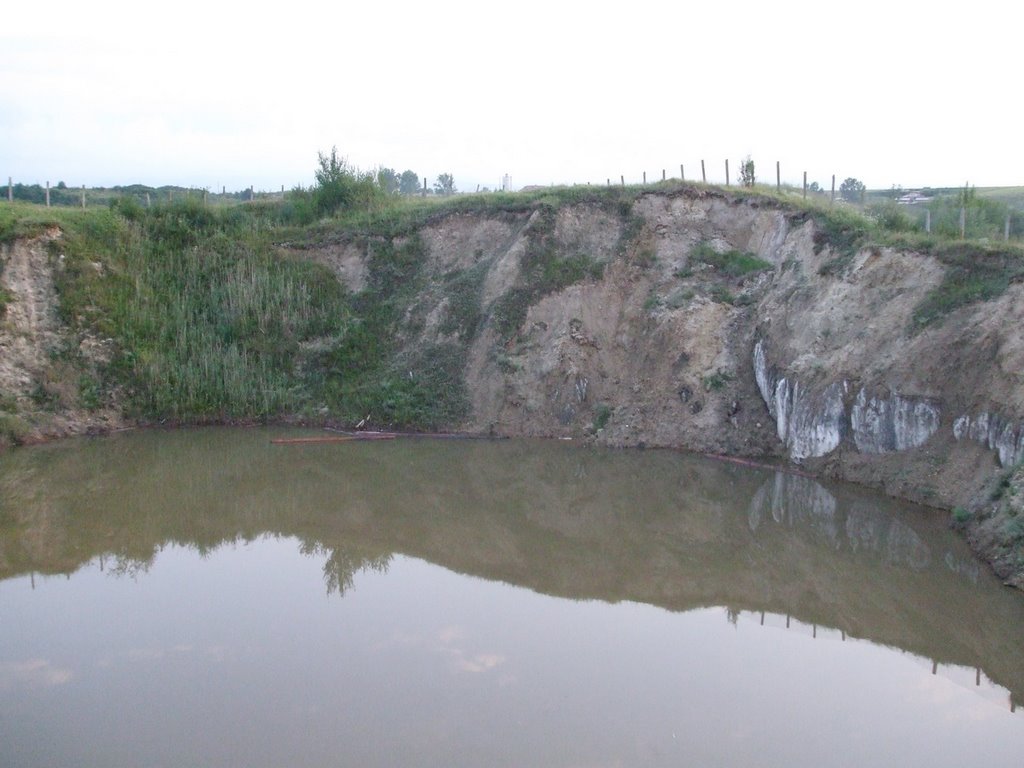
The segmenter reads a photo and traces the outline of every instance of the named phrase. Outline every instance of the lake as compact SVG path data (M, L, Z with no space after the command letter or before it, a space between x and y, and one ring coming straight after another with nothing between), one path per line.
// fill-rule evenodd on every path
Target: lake
M1021 765L1024 748L1024 596L1001 585L947 526L948 515L895 501L861 489L669 451L611 451L562 442L401 440L307 445L271 445L271 437L319 434L304 430L259 428L138 432L20 449L0 456L0 765L5 766L862 766Z

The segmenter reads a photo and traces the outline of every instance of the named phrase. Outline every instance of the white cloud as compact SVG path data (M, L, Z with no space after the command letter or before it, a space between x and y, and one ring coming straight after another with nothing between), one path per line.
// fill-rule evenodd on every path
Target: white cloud
M53 687L67 683L74 677L71 670L55 666L49 661L37 658L19 662L0 663L0 691L19 686L34 688Z

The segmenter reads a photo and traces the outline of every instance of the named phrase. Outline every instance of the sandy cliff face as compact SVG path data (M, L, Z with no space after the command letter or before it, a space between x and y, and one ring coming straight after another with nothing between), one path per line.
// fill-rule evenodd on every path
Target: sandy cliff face
M112 343L85 333L73 333L59 320L53 276L61 263L60 253L54 255L48 245L59 242L61 232L55 228L38 237L0 247L0 287L5 297L5 310L0 316L0 431L0 446L9 433L28 441L115 427L121 423L121 416L113 409L89 410L81 406L81 372L109 358Z

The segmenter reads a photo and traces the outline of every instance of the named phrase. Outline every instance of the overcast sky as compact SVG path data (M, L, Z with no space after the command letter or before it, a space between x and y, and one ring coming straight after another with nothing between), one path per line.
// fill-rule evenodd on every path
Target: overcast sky
M7 4L0 29L0 175L25 183L182 185L273 190L311 183L318 153L334 146L357 167L389 166L431 178L450 171L460 191L496 185L507 172L515 185L595 182L679 174L695 179L705 159L710 181L723 181L726 157L733 169L749 153L761 180L774 182L776 160L782 163L783 180L799 183L803 171L824 186L852 175L872 187L1024 185L1022 75L1024 12L1019 2L980 0L956 6L945 2L657 2L454 2L443 0L315 3L299 0L278 3L166 0L162 3L48 0Z

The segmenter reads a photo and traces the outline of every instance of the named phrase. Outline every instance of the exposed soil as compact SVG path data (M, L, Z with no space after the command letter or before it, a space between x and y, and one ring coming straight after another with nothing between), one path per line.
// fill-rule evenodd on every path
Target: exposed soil
M51 255L50 243L59 242L60 230L53 229L36 238L19 241L0 250L0 285L9 297L4 315L0 319L0 445L6 442L28 443L73 434L114 429L124 425L123 417L116 407L89 409L82 406L80 388L83 369L106 361L110 353L110 343L86 333L77 334L59 321L52 270L60 268L61 257Z

